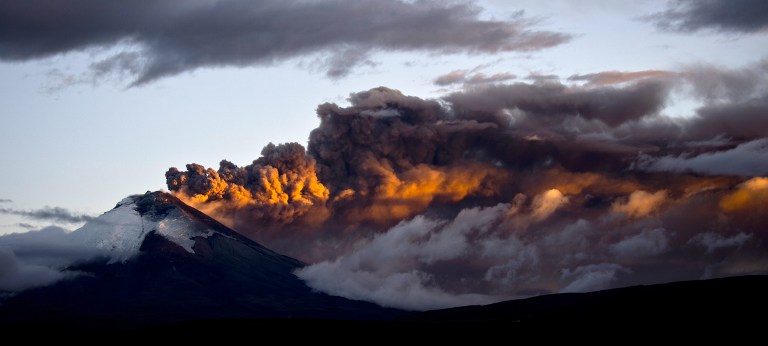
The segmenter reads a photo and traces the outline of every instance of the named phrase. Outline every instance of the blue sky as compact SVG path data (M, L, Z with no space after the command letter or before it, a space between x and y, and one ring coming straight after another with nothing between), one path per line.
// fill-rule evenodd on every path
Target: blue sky
M452 71L478 69L487 75L511 72L521 81L530 74L567 76L605 71L678 70L692 64L710 64L735 69L766 57L768 40L765 30L754 32L734 32L711 30L680 32L661 30L646 17L667 9L666 1L488 1L476 2L483 11L480 18L502 21L521 17L534 22L530 28L573 35L569 41L535 51L465 52L448 53L426 49L405 50L374 48L367 55L372 64L362 64L341 78L328 78L321 65L328 56L326 49L239 66L206 66L164 77L130 88L132 76L115 73L95 78L88 74L90 64L127 48L122 44L71 51L42 58L0 61L0 99L3 103L0 166L0 199L13 200L0 206L20 210L34 210L48 206L64 207L74 212L96 215L113 207L115 203L127 195L166 188L163 173L170 167L193 162L215 167L222 158L243 166L253 161L266 143L298 142L306 145L308 133L320 123L313 110L324 101L345 104L348 94L382 85L424 98L437 98L453 90L433 84L434 78ZM33 220L8 214L0 216L0 234L27 230L20 222L37 228L53 223L49 220ZM688 116L696 102L681 97L666 110L672 116ZM72 229L78 224L62 224Z

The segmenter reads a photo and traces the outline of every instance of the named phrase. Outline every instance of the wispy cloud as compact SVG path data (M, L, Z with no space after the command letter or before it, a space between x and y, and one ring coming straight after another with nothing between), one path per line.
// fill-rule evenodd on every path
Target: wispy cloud
M506 73L497 73L490 75L480 72L472 72L464 70L456 70L440 76L434 80L434 84L440 86L446 86L454 84L474 85L485 84L507 81L517 78L514 74Z
M658 78L671 76L675 74L669 71L655 70L645 70L643 71L605 71L596 73L573 75L568 78L569 81L573 81L586 82L587 85L592 86L600 86L617 84L636 81L651 78Z
M19 216L35 220L40 220L69 223L77 223L91 221L94 217L89 215L76 213L61 207L44 207L44 208L33 210L21 210L9 208L0 208L0 214L18 215Z

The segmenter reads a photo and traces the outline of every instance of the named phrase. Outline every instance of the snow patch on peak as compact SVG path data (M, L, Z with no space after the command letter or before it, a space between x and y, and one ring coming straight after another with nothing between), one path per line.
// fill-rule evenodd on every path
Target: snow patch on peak
M99 216L71 234L82 245L105 250L111 258L110 263L125 261L137 254L145 236L151 228L147 228L145 221L135 209L135 200L128 198L120 202L117 207Z
M203 224L195 221L181 209L170 205L162 205L163 213L148 212L143 215L138 210L142 210L138 204L146 203L145 196L135 195L124 199L113 209L92 220L71 234L82 245L99 249L105 251L110 257L109 263L124 262L139 254L140 248L147 234L153 231L180 246L190 253L194 254L195 237L208 237L215 232Z
M168 214L165 218L157 223L154 229L161 235L167 239L179 245L190 253L195 253L193 249L196 237L202 237L206 238L213 234L213 231L194 222L184 213L179 209L175 209Z
M135 195L125 198L119 202L115 208L103 214L72 233L79 243L86 246L96 248L106 252L110 258L109 263L124 262L137 255L146 235L153 231L183 248L189 253L194 254L195 238L200 237L206 238L215 233L203 223L197 222L189 215L180 208L154 200L147 200L148 195ZM161 212L146 209L146 203L162 203L152 204L152 208L157 207ZM140 210L146 211L143 215Z

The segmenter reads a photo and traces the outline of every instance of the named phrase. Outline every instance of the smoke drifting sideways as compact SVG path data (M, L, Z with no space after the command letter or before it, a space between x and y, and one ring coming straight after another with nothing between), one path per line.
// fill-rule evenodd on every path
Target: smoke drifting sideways
M351 94L348 108L327 102L316 109L322 123L310 133L307 149L296 143L265 146L262 156L243 168L224 160L217 170L190 163L184 171L172 167L166 174L169 189L185 201L269 247L312 264L296 273L315 290L407 309L423 309L489 302L552 292L576 292L636 284L768 272L768 171L765 165L744 163L752 159L768 160L768 95L759 82L737 82L737 78L767 78L765 63L748 66L754 73L698 67L674 73L660 73L616 84L590 83L565 85L553 80L524 83L471 85L440 100L426 100L383 87ZM693 116L673 118L662 114L665 104L681 90L687 90L703 103ZM736 167L723 170L734 157L742 157Z

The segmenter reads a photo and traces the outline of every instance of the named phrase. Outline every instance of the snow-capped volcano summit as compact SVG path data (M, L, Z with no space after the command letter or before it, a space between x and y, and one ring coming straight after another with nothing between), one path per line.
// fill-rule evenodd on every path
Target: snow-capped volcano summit
M51 285L20 292L0 303L0 321L21 322L28 321L71 322L75 319L97 324L126 323L148 323L185 320L235 318L285 318L289 317L363 319L391 317L400 313L395 310L385 309L372 304L335 297L313 291L293 273L304 265L298 260L278 254L239 234L167 193L148 192L123 199L117 206L68 235L78 244L97 249L101 256L66 268L68 272L79 274Z
M279 255L244 237L197 210L188 206L170 194L162 192L147 192L146 194L127 197L118 203L115 208L103 214L72 233L72 237L81 245L97 248L104 251L110 259L110 263L124 262L138 255L145 238L151 234L158 235L180 247L190 254L196 255L195 247L198 241L214 235L249 244L255 250L270 256L282 257L295 266L301 265L298 261Z

